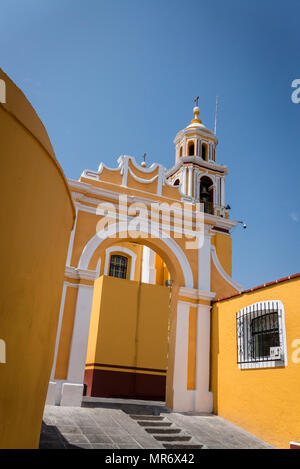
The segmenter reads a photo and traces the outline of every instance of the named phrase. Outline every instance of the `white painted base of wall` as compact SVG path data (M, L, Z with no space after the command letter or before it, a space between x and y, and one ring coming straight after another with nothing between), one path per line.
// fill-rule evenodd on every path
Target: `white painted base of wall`
M173 411L178 412L195 412L212 413L213 409L213 394L210 392L202 393L195 390L174 389L173 396Z
M63 383L62 388L61 398L60 405L63 406L69 406L80 407L82 402L83 395L83 391L84 387L83 384L73 383Z
M212 413L213 409L213 393L211 392L199 393L201 392L196 392L195 401L195 411L198 412Z
M176 412L190 412L194 411L195 393L195 392L196 391L177 388L178 389L174 389L173 394L173 408L172 410Z
M56 387L56 382L54 382L50 381L48 386L48 390L46 400L46 405L55 405Z

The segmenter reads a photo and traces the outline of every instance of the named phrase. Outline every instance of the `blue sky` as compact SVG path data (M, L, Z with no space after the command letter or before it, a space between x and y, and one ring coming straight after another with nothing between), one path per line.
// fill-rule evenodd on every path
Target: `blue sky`
M287 0L283 3L270 0L38 0L1 0L0 24L1 66L24 92L37 111L49 134L59 161L68 177L78 179L84 168L96 170L101 161L114 168L119 154L131 154L140 162L144 151L148 154L148 164L157 161L170 168L174 162L173 139L178 131L186 126L192 117L193 98L199 94L200 117L208 127L213 128L216 94L220 101L219 109L217 161L229 167L226 190L232 218L246 221L248 228L244 231L240 225L233 229L233 277L246 288L300 271L299 237L300 233L299 181L300 167L300 106L291 102L291 82L300 76L300 0Z

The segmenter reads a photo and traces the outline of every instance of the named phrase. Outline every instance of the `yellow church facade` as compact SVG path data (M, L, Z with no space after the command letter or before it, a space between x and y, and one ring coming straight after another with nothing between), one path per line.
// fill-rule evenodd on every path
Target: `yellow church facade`
M230 229L237 223L229 219L225 201L225 182L227 168L215 162L217 140L214 134L201 123L197 106L191 124L175 137L175 166L169 171L157 163L147 168L145 164L139 165L132 156L120 156L117 168L109 168L101 163L97 171L85 170L78 181L68 180L76 211L76 222L70 239L60 313L55 356L48 394L48 402L64 405L80 405L83 393L95 397L129 397L165 400L171 408L184 411L212 411L213 397L209 389L210 345L210 308L213 299L239 291L242 287L231 279L231 244ZM198 245L192 242L198 232ZM200 202L204 211L200 212Z
M231 230L238 222L230 219L226 196L227 167L218 163L216 135L203 125L196 105L192 122L175 136L175 164L170 170L156 163L148 167L123 154L112 169L101 163L97 171L85 170L78 181L65 178L43 125L23 94L0 69L0 79L5 85L5 102L0 102L3 159L1 212L4 222L2 229L2 286L0 324L0 448L29 448L38 447L44 404L68 406L80 406L84 398L115 397L165 401L169 408L179 412L214 412L278 448L288 448L291 441L300 441L300 407L299 390L300 368L300 273L244 291L231 277Z
M67 180L76 210L76 220L70 239L66 265L54 359L47 399L48 404L65 405L80 405L84 396L164 400L169 408L181 412L213 412L242 427L277 447L288 447L291 440L300 440L300 414L298 385L300 374L299 275L246 291L231 276L231 230L238 222L230 219L225 190L227 167L217 163L217 137L199 120L199 109L196 105L192 122L175 136L175 164L169 171L159 164L138 164L134 158L126 155L119 157L117 168L108 168L102 162L97 171L85 170L78 181Z

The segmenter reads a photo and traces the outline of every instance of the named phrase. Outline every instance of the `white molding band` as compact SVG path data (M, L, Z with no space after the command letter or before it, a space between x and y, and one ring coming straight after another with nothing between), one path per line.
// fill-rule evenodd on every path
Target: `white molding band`
M207 291L203 291L196 289L188 288L184 287L180 287L179 291L179 295L182 296L195 300L213 301L211 300L213 300L216 294L217 293Z
M67 266L65 268L65 276L66 276L70 278L81 280L79 279L89 280L93 281L97 279L99 275L99 271L100 265L98 262L97 269L98 270L93 270L78 268Z
M85 182L75 181L77 180L68 179L68 183L72 194L73 201L79 210L95 214L97 213L97 205L103 201L96 197L102 197L117 201L119 200L119 196L124 194L106 189L95 187ZM238 222L233 220L205 213L205 220L214 224L214 226L228 230L232 229ZM148 196L145 198L140 196L130 195L127 196L130 203L137 202L141 202L150 207L152 203L157 204L158 200L149 198L152 195L148 192L144 192ZM75 200L77 198L81 198L79 199L84 202L94 203L95 207L86 206ZM162 196L161 198L169 201L171 200L177 203L182 203L180 200ZM82 190L89 193L90 196L96 196L94 197L86 197L84 194L76 192L76 190ZM191 215L194 219L196 214L193 213ZM137 189L131 188L132 192ZM171 183L167 185L174 187ZM144 191L136 190L140 193ZM178 191L183 195L183 191Z

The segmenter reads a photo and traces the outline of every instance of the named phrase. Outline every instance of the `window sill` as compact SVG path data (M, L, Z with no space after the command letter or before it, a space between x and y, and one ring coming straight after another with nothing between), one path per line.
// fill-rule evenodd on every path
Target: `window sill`
M276 368L280 367L281 368L286 366L286 364L284 360L274 360L272 361L263 361L259 362L259 361L247 363L239 363L238 366L240 370L247 369L251 369L270 368Z

